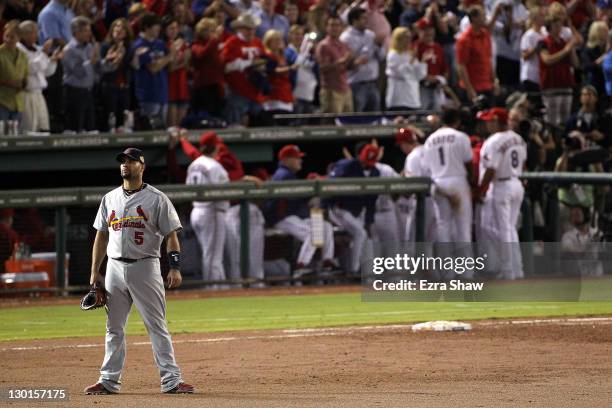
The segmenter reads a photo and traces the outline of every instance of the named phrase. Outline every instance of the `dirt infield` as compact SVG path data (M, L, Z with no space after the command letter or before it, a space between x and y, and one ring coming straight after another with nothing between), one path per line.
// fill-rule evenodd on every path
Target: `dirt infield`
M125 407L407 407L601 407L612 405L612 318L590 319L546 319L512 324L507 321L475 322L472 332L442 333L411 333L408 325L206 334L174 336L176 354L186 379L197 387L195 395L161 395L147 337L128 337L128 353L121 394L108 396L83 396L82 389L96 380L98 367L103 357L102 338L88 338L46 341L0 342L0 387L67 387L71 400L59 403L13 403L12 406Z

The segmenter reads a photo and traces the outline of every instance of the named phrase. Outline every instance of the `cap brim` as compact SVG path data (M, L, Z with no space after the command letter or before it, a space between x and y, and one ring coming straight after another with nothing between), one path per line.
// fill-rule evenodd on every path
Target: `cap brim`
M142 164L142 161L140 159L128 154L122 152L116 156L116 160L120 163L123 162L124 157L134 161L141 162Z

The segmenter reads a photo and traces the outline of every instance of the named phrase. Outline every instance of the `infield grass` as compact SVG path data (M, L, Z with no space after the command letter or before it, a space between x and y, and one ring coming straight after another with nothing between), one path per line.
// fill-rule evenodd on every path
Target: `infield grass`
M347 325L404 323L433 320L473 320L493 318L540 317L549 316L576 316L612 314L612 302L485 302L477 303L455 302L442 303L430 302L362 302L360 293L273 296L223 297L183 300L169 300L168 305L168 320L171 333L190 333L241 330L304 328ZM83 313L76 305L12 308L0 308L0 341L93 336L102 336L105 331L105 313L102 309ZM127 328L127 334L147 334L142 322L134 307Z

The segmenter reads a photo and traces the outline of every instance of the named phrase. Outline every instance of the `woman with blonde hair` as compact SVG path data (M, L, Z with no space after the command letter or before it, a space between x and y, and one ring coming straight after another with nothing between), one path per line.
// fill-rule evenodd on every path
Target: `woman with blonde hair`
M267 100L263 104L263 108L271 117L275 114L290 113L293 111L293 97L291 83L289 75L291 71L296 69L298 65L288 65L285 56L285 45L282 33L276 30L268 30L263 37L263 43L265 50L265 57L268 61L267 68L267 73L270 89Z
M386 104L387 110L396 110L417 109L421 108L420 91L420 81L426 77L427 73L427 64L418 60L416 51L412 45L412 35L409 29L405 27L398 27L392 31L389 50L386 60L387 89L386 94Z
M602 68L602 64L606 54L608 38L608 27L605 21L597 21L592 23L589 29L587 42L585 47L581 50L580 57L583 76L583 84L587 85L591 85L598 90L603 90L605 86L605 81Z

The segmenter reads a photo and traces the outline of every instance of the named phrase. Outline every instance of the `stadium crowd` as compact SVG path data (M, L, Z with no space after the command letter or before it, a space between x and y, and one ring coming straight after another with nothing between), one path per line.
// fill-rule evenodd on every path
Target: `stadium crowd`
M273 125L275 113L339 113L388 110L439 110L442 106L476 105L505 105L506 97L518 91L528 96L532 110L526 113L543 117L546 123L560 128L573 113L583 118L574 97L581 85L590 85L599 119L608 106L612 89L612 58L609 35L612 22L612 3L608 0L575 0L556 2L544 0L434 0L357 1L327 0L146 0L142 2L119 0L0 0L0 115L5 133L16 134L17 121L22 132L48 132L125 131L182 125L197 128L206 122L212 127ZM587 138L587 143L601 143L601 134ZM581 127L601 120L579 120Z

